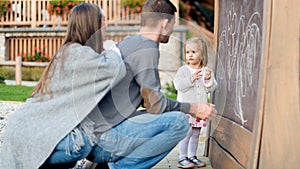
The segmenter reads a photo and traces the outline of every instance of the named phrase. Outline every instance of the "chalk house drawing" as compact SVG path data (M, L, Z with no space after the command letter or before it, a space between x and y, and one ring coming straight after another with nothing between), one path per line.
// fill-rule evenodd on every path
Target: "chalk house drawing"
M254 78L253 73L256 66L256 59L260 58L257 54L260 49L261 33L261 16L259 12L253 12L248 19L244 14L239 14L235 11L233 3L231 9L227 12L225 25L221 28L220 32L218 48L217 61L217 67L216 71L217 79L220 85L216 91L226 90L225 95L225 100L228 92L236 93L233 102L235 102L233 109L236 117L240 120L243 126L248 121L244 117L244 108L242 103L242 99L253 92L255 90L252 85L254 80L259 80ZM230 86L234 82L235 87Z

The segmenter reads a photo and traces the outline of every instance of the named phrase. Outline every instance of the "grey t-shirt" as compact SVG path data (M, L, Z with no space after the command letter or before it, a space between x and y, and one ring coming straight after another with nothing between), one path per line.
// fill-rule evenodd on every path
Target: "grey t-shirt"
M110 91L98 104L98 109L97 113L91 113L89 117L91 119L96 123L96 134L100 134L126 119L133 116L140 114L141 112L136 111L141 104L144 105L149 113L157 114L172 111L180 111L188 113L190 108L190 103L181 103L165 97L160 91L161 87L158 70L158 65L160 56L158 43L141 36L128 36L121 42L120 42L118 46L121 51L122 57L125 63L126 69L126 76L117 84Z

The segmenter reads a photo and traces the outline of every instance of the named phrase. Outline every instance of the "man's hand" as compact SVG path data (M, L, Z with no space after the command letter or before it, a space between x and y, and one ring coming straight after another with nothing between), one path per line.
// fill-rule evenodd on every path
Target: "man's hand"
M217 112L216 108L215 110L215 106L214 104L206 103L191 103L190 110L191 115L196 118L203 120L210 120L216 116Z

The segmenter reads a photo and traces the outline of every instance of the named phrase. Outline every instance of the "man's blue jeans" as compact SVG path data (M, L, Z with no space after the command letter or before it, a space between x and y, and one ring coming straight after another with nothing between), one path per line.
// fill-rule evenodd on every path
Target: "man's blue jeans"
M112 169L126 169L130 168L135 169L149 169L159 162L161 160L175 147L177 143L185 137L189 128L188 120L185 114L181 112L174 111L172 112L165 112L165 113L156 115L148 113L129 118L113 128L102 134L100 139L97 145L93 147L87 158L92 161L98 163L104 163L108 162L109 167ZM87 152L89 148L84 148ZM87 142L87 147L90 147L89 145ZM87 155L83 151L82 154Z
M143 114L126 120L110 130L104 133L101 137L97 147L92 150L92 153L95 157L94 162L100 163L108 161L108 164L111 169L126 169L130 168L135 169L147 169L152 167L162 159L175 147L177 143L185 137L189 128L188 120L185 114L181 112L177 112L168 112L158 115L148 114Z

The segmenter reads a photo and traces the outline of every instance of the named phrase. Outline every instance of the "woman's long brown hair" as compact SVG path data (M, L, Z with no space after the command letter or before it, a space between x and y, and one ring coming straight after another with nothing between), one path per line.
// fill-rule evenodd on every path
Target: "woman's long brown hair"
M100 28L102 27L102 21L104 17L101 10L97 5L89 3L82 3L75 6L69 16L67 31L65 41L62 46L62 50L67 46L72 43L78 43L82 45L87 45L94 49L96 52L101 53L103 49L103 38L101 33L97 33L95 36L96 31L101 32ZM49 94L51 97L52 93L49 87L49 80L54 71L56 71L54 62L58 62L57 56L57 52L52 58L49 63L35 88L34 88L30 97L34 97L37 94ZM64 57L64 53L62 51L62 58ZM59 60L63 63L63 58Z

